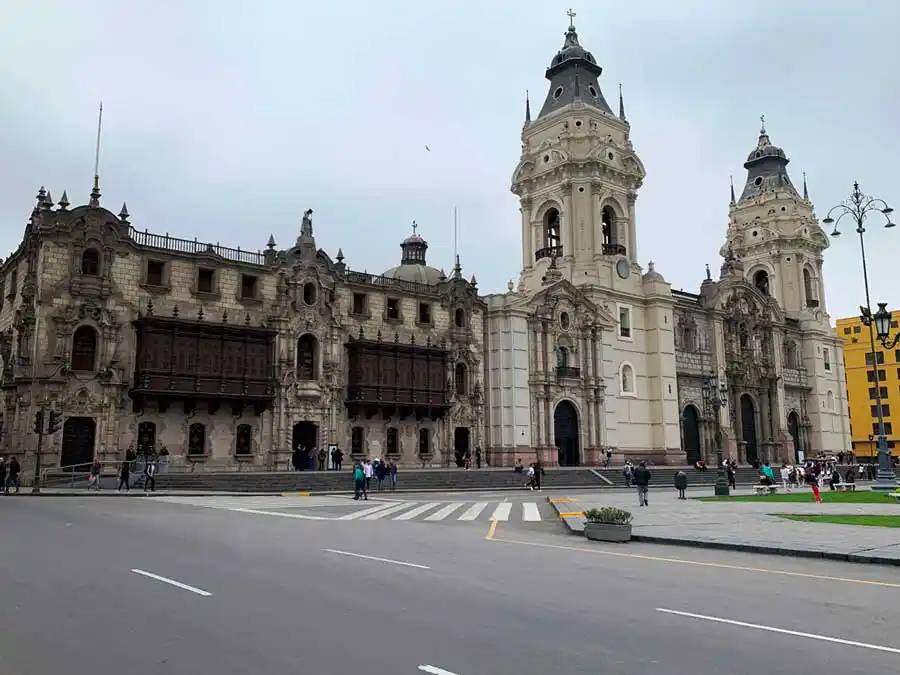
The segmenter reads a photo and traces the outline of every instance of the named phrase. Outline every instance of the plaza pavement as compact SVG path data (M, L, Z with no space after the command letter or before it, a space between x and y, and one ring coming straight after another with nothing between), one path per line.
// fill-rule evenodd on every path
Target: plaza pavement
M900 515L900 504L866 504L828 503L828 490L823 490L823 504L814 503L811 490L803 489L809 496L809 504L770 501L746 502L679 500L673 487L655 488L651 486L649 507L639 507L636 491L571 494L557 500L550 496L551 504L571 531L582 535L584 519L578 515L587 509L605 506L620 507L633 513L633 538L642 542L821 558L854 562L900 565L900 528L870 527L801 522L779 518L776 514L823 514ZM688 490L689 497L710 496L711 489ZM748 496L752 491L739 489L731 494Z

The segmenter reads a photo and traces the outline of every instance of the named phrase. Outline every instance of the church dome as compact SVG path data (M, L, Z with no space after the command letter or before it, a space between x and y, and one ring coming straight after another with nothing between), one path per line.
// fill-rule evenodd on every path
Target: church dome
M648 271L643 275L642 280L644 283L653 282L661 282L665 283L665 279L659 272L655 270L655 263L651 260L648 265Z
M766 130L763 117L763 122L756 147L750 152L744 165L747 172L747 179L739 201L740 202L763 195L767 193L792 197L799 197L797 192L788 175L787 166L790 161L782 148L772 144Z
M418 226L413 222L414 232L401 243L402 256L400 265L391 268L385 271L382 276L386 278L430 285L435 285L445 280L446 276L442 271L426 265L426 253L428 246L427 241L415 232Z
M568 61L579 60L584 60L595 65L597 63L592 53L579 44L578 37L574 26L570 26L567 32L564 45L554 57L551 62L550 69L556 68Z

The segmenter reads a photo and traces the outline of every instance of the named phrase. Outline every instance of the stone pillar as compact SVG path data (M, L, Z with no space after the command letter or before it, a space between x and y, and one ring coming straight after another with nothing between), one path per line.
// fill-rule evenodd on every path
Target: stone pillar
M743 438L743 426L741 404L740 393L737 387L733 387L732 392L735 414L733 424L733 430L737 445L738 455L738 463L743 464L747 462L746 453L746 444Z

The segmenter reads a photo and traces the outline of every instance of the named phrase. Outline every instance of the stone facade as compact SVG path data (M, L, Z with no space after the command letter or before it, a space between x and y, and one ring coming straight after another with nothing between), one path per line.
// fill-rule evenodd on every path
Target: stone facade
M125 206L117 216L101 206L97 184L88 205L70 209L65 193L58 204L42 188L19 248L0 267L3 288L0 315L0 355L3 361L4 422L1 441L3 454L32 452L37 438L32 429L38 407L46 404L64 413L63 433L45 437L43 462L46 467L65 466L97 457L115 460L147 443L169 452L170 464L210 469L287 468L297 440L297 424L306 423L302 441L308 447L335 444L355 455L385 456L390 445L401 465L450 465L463 440L471 452L483 441L483 302L478 296L474 279L464 280L459 263L449 276L425 264L426 242L416 234L403 242L403 263L380 276L348 270L340 251L334 259L315 245L310 211L304 214L300 237L290 249L278 250L272 238L264 252L250 252L139 231L132 226ZM275 328L275 396L265 411L246 406L236 410L211 404L187 408L150 403L136 407L132 400L137 345L132 321L150 315ZM352 336L448 349L449 410L439 419L350 418L344 401L348 368L345 345Z

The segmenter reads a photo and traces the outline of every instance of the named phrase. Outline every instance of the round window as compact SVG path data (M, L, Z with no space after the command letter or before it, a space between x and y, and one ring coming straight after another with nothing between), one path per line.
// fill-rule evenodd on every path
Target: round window
M578 188L578 192L580 193L584 193L585 189L582 185L581 187Z
M593 85L588 85L588 90L591 96L595 98L598 96L597 91Z
M607 156L610 161L614 160L614 154L611 152L609 152Z
M317 295L317 289L315 284L311 282L307 282L303 287L303 300L306 305L313 305L316 303Z
M562 88L561 86L556 88L553 94L554 99L559 99L563 92L563 86Z
M762 177L757 177L754 181L754 185L758 187L762 185L763 179Z
M550 160L550 159L549 155L544 155L543 159L544 163L548 163Z
M753 238L758 236L758 231L754 230L752 233Z
M581 120L577 120L575 123L576 128L577 127L581 127L583 123L582 122Z
M563 330L568 330L570 326L570 318L567 312L562 312L559 317L560 325Z

